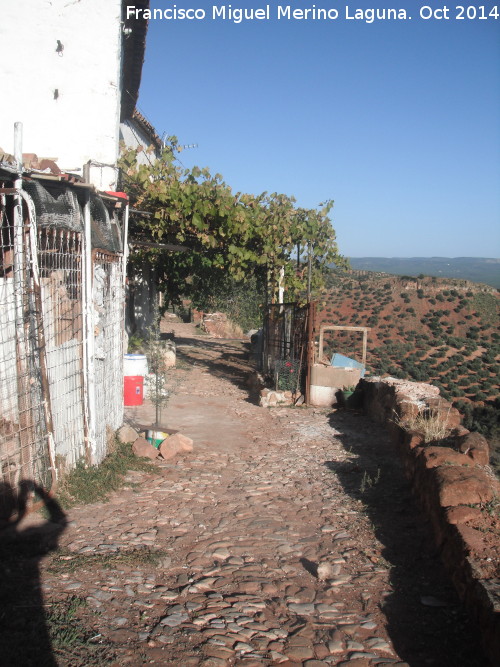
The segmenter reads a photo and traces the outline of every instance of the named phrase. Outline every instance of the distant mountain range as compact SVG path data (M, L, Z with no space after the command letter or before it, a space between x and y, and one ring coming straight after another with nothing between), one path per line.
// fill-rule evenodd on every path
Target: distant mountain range
M469 280L475 282L484 283L500 289L500 258L480 258L462 257L456 258L434 257L391 258L373 257L364 257L362 258L350 258L351 267L356 270L363 270L400 275L417 276L421 274L428 276L444 277Z

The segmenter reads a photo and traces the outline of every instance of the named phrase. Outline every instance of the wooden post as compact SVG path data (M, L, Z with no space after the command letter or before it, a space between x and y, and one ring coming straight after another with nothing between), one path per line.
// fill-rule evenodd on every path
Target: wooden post
M320 360L323 356L324 332L327 331L331 331L335 330L340 331L361 331L363 334L363 342L362 361L363 365L366 365L367 347L367 335L371 328L365 327L350 326L330 325L322 325L320 328L319 349L318 353Z
M366 366L367 346L367 336L368 330L364 327L363 334L363 344L362 359L362 363L365 367Z

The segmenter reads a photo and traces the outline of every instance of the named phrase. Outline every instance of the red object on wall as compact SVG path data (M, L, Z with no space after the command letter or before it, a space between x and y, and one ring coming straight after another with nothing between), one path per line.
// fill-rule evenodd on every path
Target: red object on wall
M124 199L128 201L128 196L127 194L123 192L111 191L105 191L105 194L122 199Z
M144 380L143 376L124 376L124 406L131 406L142 405L143 401L143 384Z

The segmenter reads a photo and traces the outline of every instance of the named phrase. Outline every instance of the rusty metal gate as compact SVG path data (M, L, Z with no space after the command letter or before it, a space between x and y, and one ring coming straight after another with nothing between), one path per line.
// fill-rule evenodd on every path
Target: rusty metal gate
M272 304L268 306L264 317L262 349L262 369L265 375L272 377L277 388L284 389L297 390L307 395L307 382L308 370L311 363L311 348L313 344L314 304L310 303L304 306L293 303L285 304Z

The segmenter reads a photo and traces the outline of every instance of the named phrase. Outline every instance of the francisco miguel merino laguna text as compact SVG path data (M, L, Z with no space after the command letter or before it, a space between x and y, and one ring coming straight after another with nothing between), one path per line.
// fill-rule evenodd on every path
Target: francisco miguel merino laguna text
M271 20L271 5L266 5L260 8L240 8L229 5L213 5L208 15L206 10L202 8L178 8L175 4L166 9L146 9L138 8L133 5L127 5L126 18L130 19L193 20L204 20L208 18L215 20L226 20L235 23L254 20ZM273 18L280 20L336 20L340 18L347 20L363 20L368 23L372 23L376 20L406 20L408 17L405 9L387 9L381 8L355 9L345 6L342 16L338 9L330 8L318 8L314 3L311 7L303 9L295 8L289 5L278 5L273 8Z

